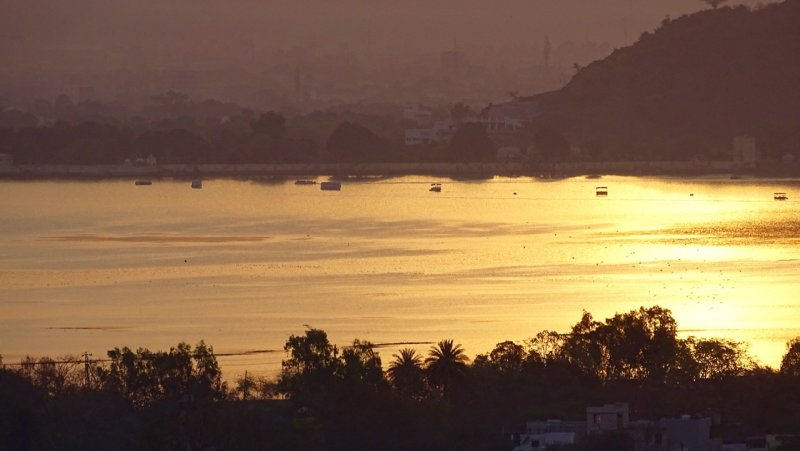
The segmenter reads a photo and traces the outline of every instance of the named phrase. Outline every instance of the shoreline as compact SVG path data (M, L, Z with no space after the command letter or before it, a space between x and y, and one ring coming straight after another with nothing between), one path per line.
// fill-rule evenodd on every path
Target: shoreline
M674 161L614 161L610 162L579 162L544 164L502 163L379 163L345 164L173 164L150 166L111 165L10 165L0 166L0 179L108 179L131 178L183 178L232 177L272 177L299 178L313 176L348 177L369 176L444 176L458 178L490 178L494 176L558 178L585 175L676 176L691 176L706 175L800 177L800 163L771 162L746 166L736 162Z

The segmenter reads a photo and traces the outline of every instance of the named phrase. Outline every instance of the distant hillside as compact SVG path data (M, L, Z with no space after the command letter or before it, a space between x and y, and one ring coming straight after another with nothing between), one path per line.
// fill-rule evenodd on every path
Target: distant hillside
M654 33L646 33L632 46L614 51L608 58L580 68L566 88L540 96L544 112L540 124L558 129L573 143L584 147L598 157L660 159L723 156L730 152L732 137L741 134L755 134L761 152L768 157L777 157L790 152L800 157L800 0L788 0L755 10L742 7L708 10L664 22Z

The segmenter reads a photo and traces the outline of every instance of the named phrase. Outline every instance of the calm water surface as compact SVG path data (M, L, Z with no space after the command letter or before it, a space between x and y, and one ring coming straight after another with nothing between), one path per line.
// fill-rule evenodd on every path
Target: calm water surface
M286 337L304 332L305 324L326 330L333 342L344 346L355 338L389 344L380 350L386 364L402 342L420 342L413 346L424 352L431 342L453 337L472 355L490 351L498 341L527 339L544 329L566 331L586 309L600 319L641 306L661 305L672 310L683 335L727 337L747 341L762 364L778 365L788 339L800 334L800 182L792 180L706 178L692 179L615 177L544 180L521 178L465 182L408 177L392 179L344 182L342 192L322 192L318 185L206 179L202 190L191 190L188 181L155 181L152 186L134 186L132 181L70 182L0 182L0 353L9 364L28 354L57 356L88 351L99 357L115 345L165 350L183 340L193 344L204 338L219 354L271 349L276 352L219 358L228 378L247 371L271 374L278 370ZM609 186L608 198L595 197L596 185ZM441 194L427 191L433 181L444 182ZM773 201L775 191L788 192L789 201Z

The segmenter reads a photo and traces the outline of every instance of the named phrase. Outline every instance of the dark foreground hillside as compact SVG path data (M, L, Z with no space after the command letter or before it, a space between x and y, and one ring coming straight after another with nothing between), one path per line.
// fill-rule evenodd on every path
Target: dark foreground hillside
M578 69L572 81L562 90L542 96L544 114L540 121L562 131L570 141L611 157L676 159L729 154L733 136L753 134L764 157L778 158L787 153L800 154L800 0L786 0L781 3L750 10L744 7L712 9L671 20L667 17L655 33L644 33L635 45L614 51L608 58Z

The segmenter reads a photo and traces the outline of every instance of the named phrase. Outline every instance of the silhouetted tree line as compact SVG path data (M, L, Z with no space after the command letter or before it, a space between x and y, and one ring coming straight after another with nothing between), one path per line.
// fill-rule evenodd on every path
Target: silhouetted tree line
M800 433L800 337L789 342L779 370L759 366L748 354L744 343L723 339L677 338L677 326L669 310L651 306L597 321L587 312L566 334L546 330L523 342L505 341L470 362L461 346L446 338L423 354L407 347L394 354L385 369L375 344L357 339L341 349L329 341L326 332L313 328L287 338L281 372L277 379L241 377L231 389L224 383L212 348L200 342L193 348L184 342L166 352L124 348L109 350L107 360L84 366L79 359L24 359L19 366L0 369L0 449L221 449L464 450L511 449L508 433L520 429L526 420L554 418L581 419L587 405L623 400L630 403L632 418L655 419L690 412L717 411L723 423L715 433L736 437L768 433ZM633 449L630 441L621 435L590 437L586 442L564 449L577 450Z
M403 139L405 129L416 125L383 113L379 115L344 111L320 111L289 117L273 111L258 113L236 105L209 100L194 102L185 94L169 92L153 97L152 102L134 113L120 105L86 101L75 104L68 96L61 96L54 102L39 101L28 107L29 113L13 108L0 108L0 153L12 154L16 164L120 164L154 155L160 164L312 163L441 162L490 162L495 160L497 144L492 141L483 124L462 121L449 140L420 146L405 146ZM570 146L564 137L552 127L529 127L518 133L512 143L523 149L535 149L533 160L550 162L568 159ZM451 114L456 118L471 111L458 103Z

